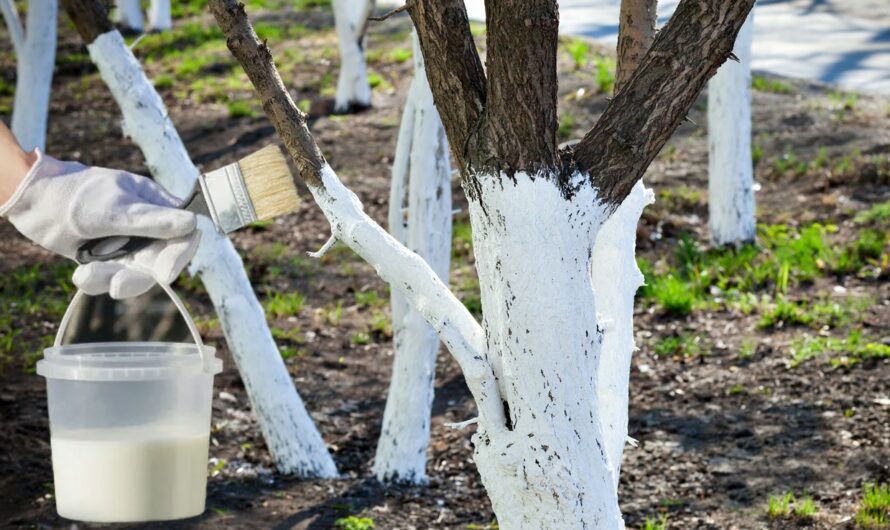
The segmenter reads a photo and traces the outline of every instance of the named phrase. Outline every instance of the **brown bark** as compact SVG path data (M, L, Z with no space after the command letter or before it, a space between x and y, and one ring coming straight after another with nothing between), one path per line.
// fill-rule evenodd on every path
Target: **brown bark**
M247 74L262 102L264 110L275 128L289 154L293 158L302 177L308 186L322 187L320 173L325 161L306 124L305 115L298 109L281 80L268 47L259 40L244 10L244 5L236 0L209 0L209 6L227 40L227 46Z
M755 0L682 0L665 28L659 32L651 48L622 91L618 92L599 120L575 148L575 160L580 169L589 173L603 200L615 207L621 203L681 122L708 80L731 53L735 39Z
M113 0L61 0L62 5L73 22L78 32L86 45L91 44L97 37L115 29L109 17L109 12L113 5Z
M541 169L552 170L558 168L557 135L557 56L559 16L556 0L529 0L521 2L512 2L501 0L486 0L487 31L487 51L486 70L488 81L485 113L480 128L476 135L476 145L470 145L471 164L475 170L512 172L519 171L536 172Z
M615 91L616 93L623 88L634 72L651 46L655 36L657 13L657 0L622 0L620 8Z
M483 68L471 34L465 6L463 0L408 0L408 13L414 22L426 66L427 75L436 104L450 143L456 166L466 175L468 167L468 144L471 133L478 125L484 109L486 100L486 80Z

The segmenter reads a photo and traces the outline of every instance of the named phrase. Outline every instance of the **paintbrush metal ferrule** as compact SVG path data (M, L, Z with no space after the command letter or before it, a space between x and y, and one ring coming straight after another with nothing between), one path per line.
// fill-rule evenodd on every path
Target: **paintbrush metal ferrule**
M199 176L201 191L207 204L207 208L216 227L223 233L228 233L257 221L258 217L254 208L238 163L234 163Z

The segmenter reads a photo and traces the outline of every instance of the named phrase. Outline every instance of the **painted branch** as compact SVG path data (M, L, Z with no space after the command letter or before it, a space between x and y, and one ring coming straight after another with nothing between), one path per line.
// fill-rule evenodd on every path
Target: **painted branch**
M658 34L651 48L622 91L617 93L604 113L575 149L575 159L580 169L590 174L595 186L600 190L600 197L614 208L620 204L643 174L651 162L684 118L705 84L730 54L737 34L753 5L755 0L741 0L730 2L722 0L681 0L669 22Z
M620 5L616 79L615 88L616 93L622 89L638 66L649 49L654 39L657 19L657 0L622 0Z
M464 0L410 0L408 10L416 29L427 68L427 75L434 99L449 140L456 165L465 176L468 168L468 145L471 134L482 116L486 98L486 77L470 29Z
M45 148L49 104L55 59L58 4L56 0L29 0L24 43L19 52L16 65L17 75L11 128L23 149Z
M155 31L166 31L172 29L172 20L170 0L151 0L150 7L148 13L149 29Z
M143 31L144 27L143 22L143 17L141 9L140 0L115 0L116 7L115 14L115 21L119 23L124 27L131 30L139 32Z
M226 37L229 49L239 62L254 86L270 120L284 142L285 148L301 169L301 175L331 225L335 236L345 243L376 269L380 277L405 294L414 308L418 309L459 363L479 407L481 420L490 423L493 430L505 426L502 406L490 367L481 356L484 340L481 328L469 312L440 279L425 261L402 245L365 214L359 199L340 182L333 170L326 164L305 123L303 115L297 108L281 81L268 48L259 41L241 4L235 0L210 0L209 6ZM324 164L318 171L314 171L313 161Z
M396 152L389 209L390 232L397 239L426 260L443 282L447 281L451 249L451 170L445 133L435 107L427 80L418 41L414 33L414 75L403 116ZM419 312L411 308L405 296L397 290L392 292L394 361L392 376L373 470L379 480L420 484L425 482L426 455L430 434L430 419L434 388L435 365L439 344L438 337Z
M635 349L633 323L634 298L637 290L644 282L635 259L637 226L644 207L654 201L654 194L639 181L630 194L599 230L594 247L592 261L592 282L597 304L599 322L604 331L602 352L597 373L598 399L598 416L603 430L604 444L615 488L617 492L622 457L628 433L629 381L632 354ZM616 280L616 271L620 271L620 280Z
M558 84L556 67L559 17L556 0L532 0L521 2L507 2L500 0L487 0L486 4L487 32L486 74L488 79L485 113L474 145L470 145L470 165L474 171L505 172L525 171L530 173L558 167L557 144L557 98Z
M25 34L15 5L14 0L0 0L0 9L4 18L16 56L21 55L24 44Z
M371 104L371 89L368 79L366 62L364 52L364 31L370 4L370 0L333 0L333 7L341 61L335 98L335 112L344 113L368 108Z
M294 387L292 380L273 340L260 305L249 282L240 258L229 240L218 234L207 219L201 218L202 242L190 269L202 279L215 306L231 352L237 364L267 444L279 471L303 476L328 478L337 476L336 467ZM182 198L191 190L199 171L192 163L160 97L117 31L113 31L101 35L88 45L89 52L122 111L124 132L141 147L149 168L160 184Z
M709 224L712 243L716 245L735 244L754 241L756 234L753 165L751 147L752 136L751 107L751 49L753 29L753 11L743 26L735 43L734 52L740 62L727 61L717 72L709 84L708 95L709 173Z

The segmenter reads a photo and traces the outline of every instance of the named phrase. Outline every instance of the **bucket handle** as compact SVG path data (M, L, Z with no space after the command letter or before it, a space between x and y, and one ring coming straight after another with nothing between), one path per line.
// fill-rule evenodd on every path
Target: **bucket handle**
M205 366L209 366L210 359L205 351L205 347L195 323L191 317L182 301L168 284L159 282L160 285L174 304L183 318L198 348L199 353ZM62 339L72 317L74 308L86 294L82 289L78 289L71 301L60 323L58 331L55 338L53 348L58 349L61 345Z

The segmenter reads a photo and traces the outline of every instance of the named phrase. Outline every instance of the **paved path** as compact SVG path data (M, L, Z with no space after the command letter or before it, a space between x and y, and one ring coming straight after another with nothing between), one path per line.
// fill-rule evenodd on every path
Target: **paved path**
M782 75L815 80L836 84L846 89L890 95L890 0L759 0L755 12L755 31L753 49L753 69ZM619 0L560 0L561 30L564 34L585 35L610 46L616 43ZM484 0L465 0L471 19L484 20ZM664 24L677 4L678 0L661 0L659 4L659 26Z

